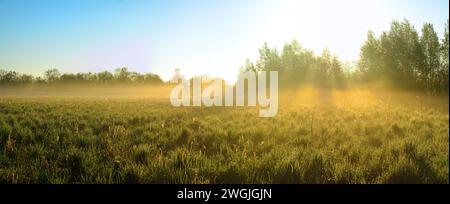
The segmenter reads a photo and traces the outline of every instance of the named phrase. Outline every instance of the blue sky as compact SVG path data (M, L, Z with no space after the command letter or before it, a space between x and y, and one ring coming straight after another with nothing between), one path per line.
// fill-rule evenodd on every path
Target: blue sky
M433 22L438 33L442 34L444 25L448 18L449 0L308 0L158 0L94 0L42 0L38 1L20 0L0 0L0 69L5 69L34 74L40 74L50 68L58 68L63 72L112 71L118 67L126 66L135 71L156 73L166 79L171 76L174 68L180 68L185 75L207 74L213 76L219 76L232 80L246 58L256 59L259 49L264 42L279 48L286 42L297 39L307 48L313 49L317 54L326 46L343 60L348 61L357 59L360 47L369 29L379 33L383 30L387 29L391 20L407 18L419 29L424 22Z

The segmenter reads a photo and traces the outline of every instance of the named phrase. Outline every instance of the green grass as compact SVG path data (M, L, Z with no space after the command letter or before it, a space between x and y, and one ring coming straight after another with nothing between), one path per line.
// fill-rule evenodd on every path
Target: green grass
M228 108L224 107L206 108L185 107L173 108L167 99L160 99L137 97L116 98L86 97L0 97L0 183L449 183L449 117L448 110L424 106L417 103L394 103L355 94L345 97L331 94L333 101L321 103L313 100L313 94L281 103L278 115L274 118L258 118L258 108Z

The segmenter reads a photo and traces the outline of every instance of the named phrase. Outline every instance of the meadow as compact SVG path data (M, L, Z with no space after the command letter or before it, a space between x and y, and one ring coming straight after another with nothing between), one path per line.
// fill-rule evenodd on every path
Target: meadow
M278 114L275 118L259 118L257 107L172 107L168 98L169 94L165 89L144 89L126 94L111 95L103 90L98 92L68 91L55 94L44 94L35 91L31 94L17 94L13 91L4 91L0 95L0 183L233 183L449 183L449 121L448 96L433 96L399 91L373 90L362 88L351 88L344 90L322 90L309 87L299 89L285 90L280 93L280 104Z

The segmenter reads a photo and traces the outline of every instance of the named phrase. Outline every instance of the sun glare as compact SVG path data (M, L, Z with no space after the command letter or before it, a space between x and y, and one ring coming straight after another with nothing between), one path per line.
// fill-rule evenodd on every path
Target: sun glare
M266 40L268 43L282 46L287 39L298 39L302 44L306 48L312 49L316 54L320 54L324 48L328 48L341 59L347 61L357 60L360 46L364 40L367 30L372 29L378 30L378 25L384 25L387 18L383 17L384 13L388 11L382 7L381 1L368 1L346 0L341 1L323 0L314 1L298 0L285 0L284 3L276 2L272 5L275 11L269 18L267 25L264 29L265 33L261 38Z

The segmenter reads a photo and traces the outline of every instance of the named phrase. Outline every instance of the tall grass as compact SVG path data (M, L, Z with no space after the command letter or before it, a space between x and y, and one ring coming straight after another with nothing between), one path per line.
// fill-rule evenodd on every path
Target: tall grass
M377 93L361 90L339 91L323 91L307 88L300 90L293 90L280 95L280 106L278 115L273 118L258 118L258 108L198 107L172 107L168 100L144 96L136 97L0 97L0 183L449 183L449 125L448 98L431 98L410 93Z

